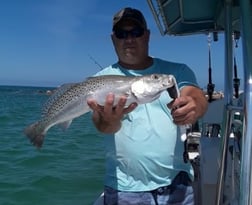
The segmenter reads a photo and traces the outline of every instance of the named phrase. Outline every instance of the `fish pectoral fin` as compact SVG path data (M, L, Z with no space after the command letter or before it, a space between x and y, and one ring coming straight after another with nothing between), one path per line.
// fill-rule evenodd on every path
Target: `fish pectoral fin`
M71 125L72 121L73 120L68 120L70 121L66 121L58 124L58 125L61 129L65 131L67 129L69 129L67 128Z

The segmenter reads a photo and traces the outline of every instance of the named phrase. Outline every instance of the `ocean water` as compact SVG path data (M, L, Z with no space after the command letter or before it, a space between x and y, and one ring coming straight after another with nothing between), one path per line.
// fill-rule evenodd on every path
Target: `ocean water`
M42 106L49 96L44 93L50 88L6 86L0 86L0 205L85 205L92 204L102 191L103 187L104 162L103 143L102 136L97 132L92 123L90 114L86 114L74 120L71 126L66 131L62 131L59 127L54 127L49 130L42 148L38 149L31 145L29 141L23 133L23 129L29 124L39 119Z

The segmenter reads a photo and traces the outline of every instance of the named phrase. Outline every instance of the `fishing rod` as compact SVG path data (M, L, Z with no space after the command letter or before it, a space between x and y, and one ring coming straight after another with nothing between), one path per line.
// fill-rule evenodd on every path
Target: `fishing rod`
M239 95L240 79L238 78L237 69L236 57L236 53L234 52L234 76L233 80L234 94L235 98L238 98L239 96ZM235 51L235 48L238 48L238 41L240 37L240 32L236 32L238 31L234 32L233 37L234 44L234 48L233 50Z
M215 86L216 85L212 83L212 73L211 58L211 37L209 33L208 38L208 56L209 66L208 71L209 81L207 87L208 101L211 102L213 101L213 95ZM215 33L214 37L215 36L214 38L217 42L217 36Z
M89 54L88 53L89 58L97 65L98 65L98 66L100 69L101 71L103 68L93 57Z

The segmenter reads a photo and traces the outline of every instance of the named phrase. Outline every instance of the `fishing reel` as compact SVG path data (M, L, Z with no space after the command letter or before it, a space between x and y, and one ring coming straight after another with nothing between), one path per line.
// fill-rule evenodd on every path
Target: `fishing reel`
M199 157L199 151L200 141L201 133L199 132L189 132L188 131L186 140L184 142L184 149L183 158L185 163L192 162L198 157Z
M201 134L202 133L198 132L198 123L193 124L195 125L185 125L178 127L180 128L181 140L184 141L184 149L183 158L185 163L189 162L187 161L193 162L199 155L199 150L200 138ZM169 95L172 99L176 99L180 94L176 81L175 77L174 76L172 80L174 85L167 89Z

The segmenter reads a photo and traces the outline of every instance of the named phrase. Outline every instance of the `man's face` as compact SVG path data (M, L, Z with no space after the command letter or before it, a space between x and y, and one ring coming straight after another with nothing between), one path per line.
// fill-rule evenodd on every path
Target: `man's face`
M135 23L136 22L130 21L122 21L116 28L112 35L112 40L117 54L120 61L123 63L130 65L136 65L141 64L143 60L145 60L148 55L149 30L145 30Z

